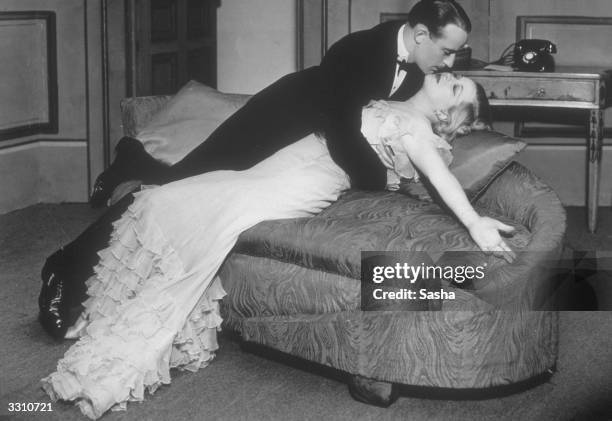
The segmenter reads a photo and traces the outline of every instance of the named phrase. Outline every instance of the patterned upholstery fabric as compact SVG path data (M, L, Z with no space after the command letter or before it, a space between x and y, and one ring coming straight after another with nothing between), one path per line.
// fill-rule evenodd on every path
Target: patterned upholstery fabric
M361 250L378 251L428 251L435 256L450 250L477 251L476 247L468 233L452 216L437 205L389 192L368 192L355 190L349 192L322 213L311 218L303 218L285 221L281 224L275 221L262 223L244 233L235 248L236 252L257 256L270 256L279 261L296 264L307 268L318 269L360 280L360 254ZM519 250L529 243L530 233L520 224L506 219L518 232L507 240L509 244ZM485 209L480 209L481 214L490 213Z
M392 193L349 192L336 203L316 217L262 223L245 232L219 273L228 294L224 301L225 326L239 331L244 339L352 373L380 380L414 385L456 388L479 388L514 383L545 373L555 365L558 345L558 315L553 311L542 311L551 286L548 281L549 263L559 257L565 226L565 213L554 192L519 164L513 163L477 201L478 210L511 223L518 231L508 242L517 250L522 250L514 264L480 253L472 253L490 264L485 283L459 286L445 285L445 289L455 291L456 299L443 302L442 311L428 311L418 308L401 311L360 312L359 254L361 250L429 250L441 264L454 255L448 251L474 251L475 247L465 230L439 206Z

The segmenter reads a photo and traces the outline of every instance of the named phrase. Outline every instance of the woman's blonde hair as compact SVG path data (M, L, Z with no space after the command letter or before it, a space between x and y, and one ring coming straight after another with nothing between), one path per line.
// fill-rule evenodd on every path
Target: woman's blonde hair
M432 128L435 133L449 142L451 142L458 136L466 135L474 130L488 130L492 129L491 120L491 113L490 106L483 87L479 84L475 82L476 88L476 95L473 102L463 102L446 110L449 117L443 121L439 121L433 124Z

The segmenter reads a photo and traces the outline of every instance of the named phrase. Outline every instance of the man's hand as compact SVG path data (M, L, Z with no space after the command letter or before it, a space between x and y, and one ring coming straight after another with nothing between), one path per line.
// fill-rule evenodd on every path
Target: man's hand
M488 254L493 254L496 256L504 258L508 263L512 263L516 257L515 253L500 236L499 231L510 233L514 233L514 228L492 218L486 217L480 217L467 227L472 238L481 250Z

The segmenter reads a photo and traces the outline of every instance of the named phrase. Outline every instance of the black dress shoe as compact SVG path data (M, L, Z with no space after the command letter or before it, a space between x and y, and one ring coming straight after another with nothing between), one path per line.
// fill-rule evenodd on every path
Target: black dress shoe
M65 291L64 286L64 282L52 273L48 285L41 292L41 296L44 294L47 300L44 306L42 306L39 315L39 321L46 332L56 339L63 339L69 324L68 320L70 313L68 306L65 305L64 298Z
M116 187L123 182L131 180L147 180L149 176L158 172L166 166L158 162L146 152L142 143L136 139L124 137L118 143L115 149L116 156L112 164L103 172L98 176L94 184L92 193L89 202L92 207L97 208L106 206Z
M398 399L399 395L397 386L392 383L378 381L358 375L350 375L348 382L349 392L352 398L356 400L367 404L385 408L388 407Z
M121 183L120 178L114 175L111 167L110 167L98 176L94 184L92 192L89 201L90 205L94 208L98 208L105 207L115 188Z
M63 339L69 325L70 309L66 294L66 285L58 270L61 264L62 251L61 249L48 258L42 270L41 276L43 281L41 291L39 297L39 321L46 332L56 339Z

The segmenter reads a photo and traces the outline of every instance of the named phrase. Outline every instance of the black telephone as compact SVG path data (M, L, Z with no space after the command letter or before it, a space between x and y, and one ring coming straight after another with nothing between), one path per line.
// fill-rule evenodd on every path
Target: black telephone
M537 72L553 72L555 69L555 63L552 54L557 53L557 48L551 41L539 39L524 39L519 41L515 44L513 56L513 67L520 71Z

